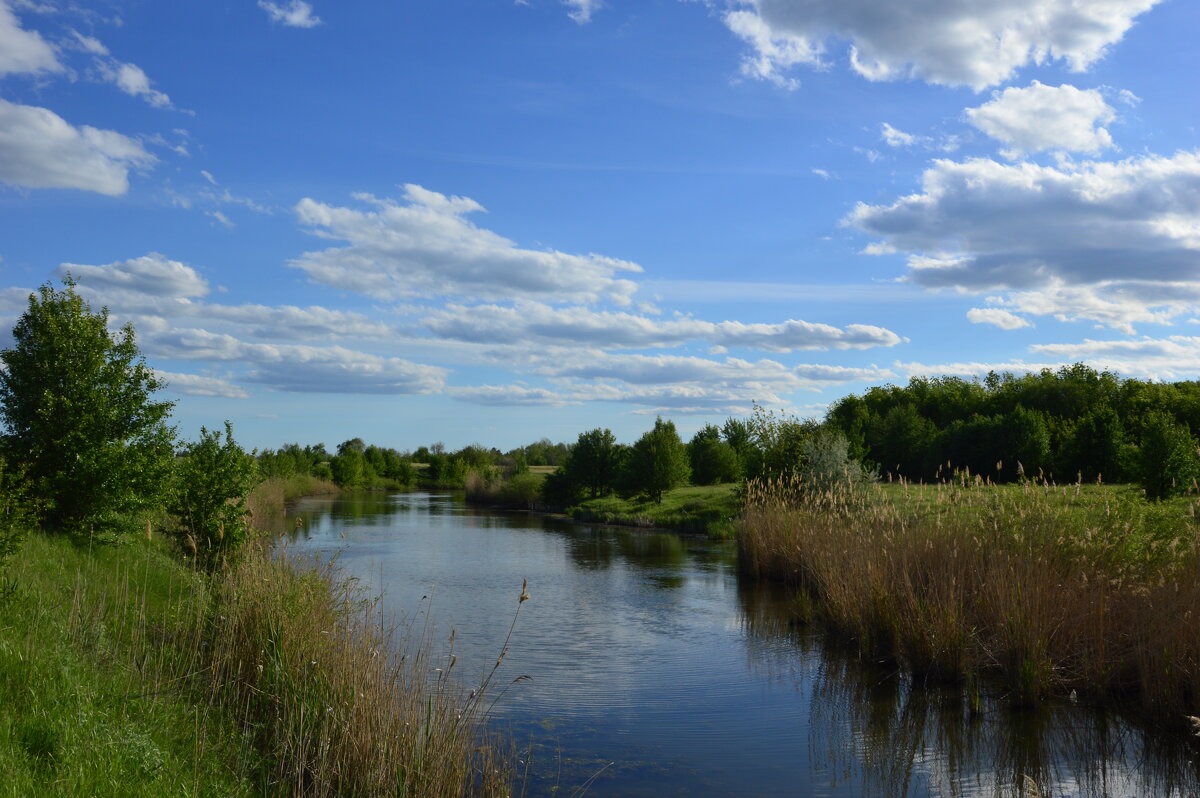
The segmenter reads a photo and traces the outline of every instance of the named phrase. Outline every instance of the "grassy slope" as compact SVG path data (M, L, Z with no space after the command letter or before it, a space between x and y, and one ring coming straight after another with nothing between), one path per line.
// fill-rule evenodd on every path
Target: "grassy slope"
M236 728L220 715L208 712L169 681L182 655L160 639L207 602L203 580L174 562L158 547L144 542L118 548L98 548L92 555L64 540L34 534L14 559L10 575L17 585L16 595L0 607L0 774L0 795L245 795L253 792L247 780L237 774L240 753Z
M644 527L664 528L688 532L703 532L714 535L723 536L731 533L731 522L740 512L737 484L729 483L715 486L690 486L678 488L665 493L660 504L641 499L623 499L613 496L587 500L567 510L568 514L576 520Z

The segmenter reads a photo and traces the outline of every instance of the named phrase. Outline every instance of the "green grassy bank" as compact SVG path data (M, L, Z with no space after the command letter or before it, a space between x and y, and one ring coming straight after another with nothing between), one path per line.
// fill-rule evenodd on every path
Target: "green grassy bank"
M638 498L625 499L615 496L586 500L566 510L569 516L579 521L661 529L707 534L716 537L731 537L735 529L734 522L742 507L737 485L732 483L712 486L691 486L676 488L664 493L660 503Z
M0 608L0 796L236 795L498 795L511 793L511 770L480 738L480 705L435 669L444 653L428 639L399 639L371 604L325 569L293 564L256 547L223 572L208 578L183 564L159 539L86 549L61 538L32 533L13 559L8 575L15 589Z
M851 495L807 494L797 484L751 485L738 538L742 567L751 574L798 585L796 613L856 642L869 656L895 661L920 680L971 682L987 673L1001 680L1015 704L1034 703L1050 695L1076 692L1080 697L1135 706L1155 722L1186 729L1187 716L1200 715L1200 557L1200 528L1195 497L1159 503L1146 502L1135 487L1015 485L868 486Z

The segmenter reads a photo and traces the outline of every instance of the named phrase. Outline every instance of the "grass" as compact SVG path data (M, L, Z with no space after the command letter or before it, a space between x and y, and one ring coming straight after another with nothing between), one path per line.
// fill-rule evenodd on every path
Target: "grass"
M690 486L678 488L664 493L661 503L636 498L624 499L614 496L586 500L567 510L567 514L579 521L703 533L716 537L727 537L732 535L734 519L738 516L741 505L737 483L709 486Z
M297 474L287 477L271 477L260 482L247 496L247 508L251 527L264 528L268 520L281 518L288 504L304 496L323 494L332 494L340 492L340 488L332 481L304 474Z
M796 484L751 485L738 536L742 568L758 576L797 584L796 613L856 642L869 656L897 661L919 680L972 683L979 675L992 674L1002 679L1014 704L1032 704L1057 692L1136 703L1148 717L1176 727L1200 709L1200 555L1196 500L1147 504L1134 489L1097 486L876 485L851 496L809 495Z
M17 590L0 611L0 795L336 795L494 795L511 793L512 772L499 748L484 742L481 703L486 684L467 694L453 680L453 656L416 630L396 638L390 625L350 584L336 580L329 566L314 569L255 548L226 571L209 579L181 564L158 539L88 551L58 537L31 534L9 569Z

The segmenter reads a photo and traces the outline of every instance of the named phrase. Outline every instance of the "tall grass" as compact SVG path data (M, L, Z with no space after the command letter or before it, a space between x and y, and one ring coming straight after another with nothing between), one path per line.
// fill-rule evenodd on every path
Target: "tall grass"
M962 479L958 484L877 486L843 497L833 490L813 492L794 482L750 484L739 537L741 561L748 573L798 584L797 611L854 640L872 656L894 659L922 681L971 681L984 672L1003 678L1013 703L1027 704L1074 690L1083 695L1136 701L1150 716L1176 726L1200 710L1200 546L1194 500L1151 505L1132 492L1098 486L1033 484L1000 488Z
M264 528L270 519L277 519L283 515L288 504L302 497L311 495L339 493L340 488L332 481L306 474L298 474L286 477L270 477L258 484L246 497L246 503L250 527Z
M337 579L329 565L311 568L255 547L223 573L207 577L179 564L158 540L86 551L64 540L33 534L13 563L17 591L0 617L0 795L269 794L314 795L510 795L513 773L502 746L486 737L483 725L485 684L468 693L454 680L453 655L419 632L394 638L391 626L351 584Z

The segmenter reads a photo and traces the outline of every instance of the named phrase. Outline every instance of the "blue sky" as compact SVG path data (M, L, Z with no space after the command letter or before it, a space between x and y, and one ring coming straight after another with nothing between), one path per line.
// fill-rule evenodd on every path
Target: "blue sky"
M0 326L9 330L33 289L70 271L93 304L108 306L114 323L133 322L148 361L166 377L182 435L229 420L248 447L361 438L406 450L435 441L508 447L605 425L630 441L662 414L686 432L761 405L812 416L843 394L917 375L976 375L1083 361L1130 376L1172 380L1200 375L1200 151L1197 146L1200 7L1184 0L1040 0L880 3L875 0L586 0L350 2L279 0L0 0Z

